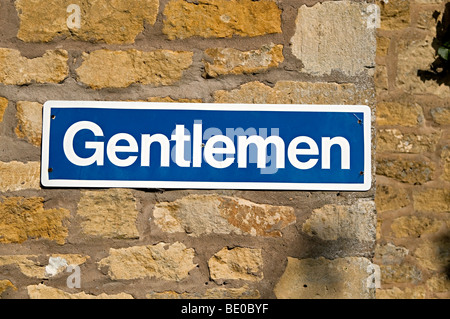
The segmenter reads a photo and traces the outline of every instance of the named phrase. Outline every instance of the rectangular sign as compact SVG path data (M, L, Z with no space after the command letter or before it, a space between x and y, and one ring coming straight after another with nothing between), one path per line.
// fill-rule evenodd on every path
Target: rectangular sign
M45 187L110 187L157 188L246 189L367 191L371 186L371 112L369 107L361 105L284 105L160 103L137 102L49 101L44 104L43 117L41 182Z

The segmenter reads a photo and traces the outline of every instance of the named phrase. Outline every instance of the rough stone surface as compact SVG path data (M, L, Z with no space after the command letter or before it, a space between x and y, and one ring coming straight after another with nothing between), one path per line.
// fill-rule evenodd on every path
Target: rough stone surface
M262 249L257 249L238 247L230 249L225 247L212 257L209 259L208 264L211 279L216 280L224 280L229 279L253 281L261 281L264 277L262 270L263 266Z
M404 247L398 246L391 243L387 243L386 245L377 245L375 251L375 258L380 261L385 265L401 264L409 254L409 250Z
M361 199L350 205L340 205L328 204L320 208L313 210L312 215L302 224L302 231L311 236L316 236L321 239L326 240L336 240L340 238L355 239L362 241L375 241L375 226L376 222L375 203L371 200Z
M193 52L180 51L160 50L145 52L132 49L125 51L114 51L102 49L89 53L84 53L82 65L76 70L79 81L94 89L109 88L124 88L134 84L139 84L159 86L172 84L180 80L184 71L192 64Z
M251 82L241 85L240 88L228 91L222 90L214 92L215 103L244 103L267 104L362 104L366 104L373 99L373 91L359 89L352 83L344 84L318 82L314 83L308 82L286 81L278 81L273 88L262 83L258 82Z
M19 51L12 49L0 48L0 83L7 85L21 85L35 83L60 83L67 77L69 72L68 63L68 53L64 50L49 50L41 57L30 59L23 57Z
M159 5L159 0L115 0L111 1L105 0L42 0L33 1L23 0L16 0L15 4L20 17L20 27L17 35L19 39L28 42L48 42L60 37L67 37L82 41L114 43L132 43L137 35L143 31L145 22L152 26L156 21ZM78 5L80 14L78 17L74 5Z
M12 289L17 290L17 288L10 282L12 281L6 280L0 280L0 298L2 294L2 293L9 289Z
M380 268L381 280L384 284L411 283L416 284L422 280L422 274L419 268L413 265L405 264L401 264L399 265L381 265Z
M203 293L179 293L175 291L153 292L146 295L146 298L151 299L258 299L261 297L259 291L255 289L250 289L246 284L242 287L238 288L216 288L208 289Z
M425 299L426 292L426 288L423 286L417 286L413 288L406 287L408 288L402 289L401 289L397 287L386 289L378 289L377 292L377 299Z
M377 47L376 56L379 57L383 57L387 55L391 41L389 38L380 36L377 36Z
M3 120L4 113L8 105L8 100L6 98L0 97L0 124Z
M419 237L425 234L434 233L438 231L441 227L443 225L442 221L431 219L427 217L418 216L412 215L414 216L403 216L395 219L392 224L391 228L395 236L399 238L410 237Z
M0 266L13 265L17 266L21 272L23 274L28 277L41 278L45 278L45 270L43 266L38 264L39 263L35 260L39 257L36 255L0 255Z
M420 266L430 271L434 271L445 272L450 262L449 245L448 237L443 236L437 240L433 241L429 240L424 240L414 252L414 254Z
M290 104L343 104L350 105L355 104L370 105L374 99L374 92L372 89L365 87L358 87L351 83L346 83L340 84L336 83L314 82L278 81L274 87L273 94L270 101L271 103Z
M390 30L395 30L404 28L408 27L411 21L410 14L410 0L397 0L381 1L377 0L377 4L380 6L381 16L381 29Z
M300 71L315 75L326 75L335 70L348 75L356 75L363 72L368 68L373 68L375 59L375 24L371 25L370 16L374 12L369 12L367 3L359 3L347 1L329 1L318 3L311 7L304 5L298 9L295 33L291 40L292 53L303 62L304 68Z
M62 208L54 209L44 209L43 204L44 199L40 197L32 197L28 198L20 197L2 197L0 203L0 243L21 243L29 239L49 239L63 245L68 234L68 230L63 221L71 215L68 210Z
M269 104L273 90L271 87L264 84L260 82L250 82L240 86L238 89L230 90L231 91L221 90L214 92L214 99L215 103L238 103L261 104Z
M450 189L425 189L427 190L417 191L413 193L413 203L415 211L423 212L446 213L450 212Z
M359 257L348 257L329 260L322 257L315 259L299 259L288 257L287 265L285 270L274 290L275 294L278 299L311 299L315 298L322 299L362 299L373 298L375 293L374 289L369 288L372 264L367 258Z
M199 236L212 233L219 234L246 234L255 236L278 237L282 236L281 230L291 224L295 222L296 219L293 208L285 206L277 206L261 204L257 204L244 199L225 196L211 195L189 195L173 202L164 202L156 204L155 208L153 212L154 221L163 231L171 233L178 232L185 232L192 236Z
M131 191L127 189L114 189L104 190L106 191L83 191L78 205L77 214L83 218L81 225L84 234L109 238L139 238L139 233L136 227L136 221L138 213L136 206L136 201Z
M137 246L117 249L111 248L109 252L109 256L99 261L98 264L99 269L106 267L108 275L112 280L135 279L153 277L171 281L179 281L187 277L190 271L197 267L193 262L195 253L193 248L187 248L183 243L177 242L172 244L160 243L155 245Z
M16 116L18 123L15 132L18 137L26 140L30 143L34 145L39 147L41 146L42 126L42 104L36 102L20 101L16 104L17 111Z
M442 125L449 125L450 123L450 107L438 107L431 110L431 114L435 122Z
M98 295L86 294L85 292L71 293L66 292L60 289L55 288L47 286L43 284L36 285L31 285L27 287L27 291L30 299L133 299L132 295L125 293L112 294L110 295L103 293Z
M165 18L164 22L163 33L167 35L169 39L182 39L194 36L206 38L228 38L233 36L252 37L275 33L281 33L281 11L278 7L275 1L269 0L254 1L250 0L201 0L193 2L186 0L172 0L165 6L164 13Z
M450 98L450 86L435 80L427 77L425 74L431 70L430 67L436 58L436 52L432 45L433 41L432 37L426 37L425 39L409 41L405 40L399 42L398 47L398 62L396 83L399 88L407 92L414 94L434 94L442 98Z
M282 51L284 46L280 45L275 45L271 44L262 47L261 49L248 51L242 51L230 48L216 48L208 49L205 51L208 60L212 60L212 63L204 61L205 68L204 77L215 77L227 74L239 74L256 73L264 71L270 68L277 67L284 59Z
M49 264L46 264L39 262L41 256L37 255L0 255L0 266L11 265L15 265L20 269L21 273L28 277L33 278L37 278L41 279L48 278L64 271L67 267L59 267L51 274L48 273L48 267L52 258L57 258L64 261L66 265L80 265L86 262L89 258L89 256L85 256L78 254L53 254L44 256L45 260L49 260Z
M14 161L12 162L0 162L0 192L17 191L27 189L40 189L40 162L33 162L23 163Z
M449 299L446 297L448 297L450 289L450 281L449 281L447 276L445 275L437 275L439 276L434 276L430 278L430 279L426 281L427 286L431 291L439 293L443 293L443 299Z
M434 152L442 134L438 131L425 132L422 134L416 132L408 133L403 133L399 130L394 128L395 129L379 129L377 136L377 152L404 153L410 153L419 154L427 152Z
M167 97L150 97L146 100L149 102L158 102L183 103L202 103L202 100L200 99L185 99L187 98L174 99L170 97L166 96Z
M410 160L398 158L381 158L377 160L377 174L382 175L396 179L403 182L414 184L422 184L429 181L433 178L433 174L435 170L435 164L427 160L418 159L416 160Z
M376 208L377 212L379 213L387 211L399 209L406 206L410 204L410 198L406 190L402 188L386 185L377 185L375 198Z
M417 20L415 24L416 24L417 28L418 28L431 31L436 34L436 29L437 21L442 23L442 15L441 13L437 19L436 17L436 13L434 12L438 11L434 8L429 9L427 8L421 8L421 9L417 14Z
M424 116L421 108L419 105L410 103L388 102L380 102L377 106L377 114L376 123L381 126L386 125L393 125L406 126L411 127L416 126L423 122Z
M374 80L377 91L384 91L388 90L389 86L388 79L388 73L387 75L388 70L386 66L380 65L376 65L375 69Z

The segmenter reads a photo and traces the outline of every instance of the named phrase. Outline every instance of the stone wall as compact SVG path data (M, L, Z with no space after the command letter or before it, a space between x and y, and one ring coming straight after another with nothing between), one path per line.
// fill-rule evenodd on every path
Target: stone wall
M375 185L367 192L117 189L58 189L41 187L39 180L42 106L46 100L111 100L230 103L343 104L366 104L375 110L376 7L370 2L354 1L276 0L115 0L0 0L0 295L5 298L374 298L377 281L374 260L376 234ZM444 132L435 118L445 118L445 108L419 105L414 100L400 101L394 87L415 85L420 95L430 88L420 82L408 83L401 78L396 79L389 68L387 91L381 101L381 113L397 110L396 117L388 115L386 121L403 120L412 121L413 112L403 110L406 104L421 114L411 126L387 122L379 140L404 135L422 142L412 149L434 147L429 155L393 154L390 149L380 150L378 169L385 172L380 181L379 198L390 192L408 193L402 204L407 209L428 207L423 198L449 196L439 178L443 177ZM394 225L430 223L420 234L442 227L445 209L438 204L415 219L408 215L409 210L391 213L398 201L384 201L382 232ZM396 168L407 163L414 163L414 174L403 177ZM382 40L389 45L386 56L400 50L387 32ZM393 245L403 246L403 233L395 232ZM421 42L405 42L403 47L421 47ZM391 247L382 242L378 250Z
M450 298L450 235L449 231L450 193L450 154L449 150L450 114L450 73L436 53L445 30L450 30L450 2L443 0L391 0L378 3L381 9L381 25L377 33L376 83L377 99L377 186L375 198L378 216L377 246L374 261L380 266L381 280L381 289L377 289L377 298Z

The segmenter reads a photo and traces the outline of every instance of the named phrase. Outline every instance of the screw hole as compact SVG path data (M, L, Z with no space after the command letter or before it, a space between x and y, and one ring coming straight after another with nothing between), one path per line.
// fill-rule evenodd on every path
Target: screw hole
M55 115L51 115L51 119L55 119L57 117Z
M50 173L54 170L52 168L48 168L48 172Z

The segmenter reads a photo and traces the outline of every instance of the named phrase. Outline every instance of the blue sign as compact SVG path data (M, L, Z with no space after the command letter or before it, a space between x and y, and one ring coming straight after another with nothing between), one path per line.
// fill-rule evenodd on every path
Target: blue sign
M49 101L44 104L43 119L41 183L45 187L105 187L234 189L322 190L365 191L371 188L371 112L368 106L354 105L283 105L159 103L140 102Z

